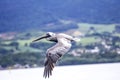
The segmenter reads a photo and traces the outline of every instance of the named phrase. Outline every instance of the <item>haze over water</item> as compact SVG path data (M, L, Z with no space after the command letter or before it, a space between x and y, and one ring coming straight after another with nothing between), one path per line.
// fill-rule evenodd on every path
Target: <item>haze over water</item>
M43 70L45 69L41 68L25 69L10 70L6 70L0 71L0 80L119 80L120 78L120 63L112 63L108 64L100 64L84 65L68 66L55 67L54 72L53 70L53 75L48 79L44 79L43 76Z

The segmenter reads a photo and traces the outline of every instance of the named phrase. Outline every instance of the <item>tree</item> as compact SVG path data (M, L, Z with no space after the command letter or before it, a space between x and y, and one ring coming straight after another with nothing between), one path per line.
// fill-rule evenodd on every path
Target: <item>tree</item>
M17 42L12 42L8 45L13 46L19 46L19 43Z
M115 32L120 33L120 25L116 25L115 28Z

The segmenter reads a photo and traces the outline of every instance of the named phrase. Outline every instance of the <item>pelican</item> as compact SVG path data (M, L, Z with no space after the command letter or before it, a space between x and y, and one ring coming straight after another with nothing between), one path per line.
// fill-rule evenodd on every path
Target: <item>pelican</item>
M48 49L47 49L46 53L46 57L44 65L45 66L43 76L44 77L46 78L47 76L49 78L50 75L52 75L52 71L56 63L62 56L68 52L71 47L72 44L71 43L72 41L76 41L76 39L71 36L68 35L63 33L59 33L47 32L45 35L34 40L32 41L34 42L45 38L46 39L49 41L56 42L56 44L50 48Z

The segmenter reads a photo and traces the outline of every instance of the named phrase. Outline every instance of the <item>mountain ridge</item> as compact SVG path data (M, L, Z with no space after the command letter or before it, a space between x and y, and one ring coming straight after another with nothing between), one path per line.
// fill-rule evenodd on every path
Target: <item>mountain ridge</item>
M80 22L91 23L107 24L112 23L120 23L120 9L119 5L120 1L118 0L91 0L93 1L85 0L68 0L62 1L64 0L57 1L51 0L19 0L21 1L15 0L10 0L12 1L6 0L1 0L0 3L0 32L13 31L22 31L27 29L32 28L32 29L45 27L44 25L51 23L54 23L59 22L59 19L71 20Z

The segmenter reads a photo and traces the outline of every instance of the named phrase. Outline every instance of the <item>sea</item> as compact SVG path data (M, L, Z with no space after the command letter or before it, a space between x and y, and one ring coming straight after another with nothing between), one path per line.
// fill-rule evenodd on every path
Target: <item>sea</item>
M107 63L103 64L92 64L82 65L66 66L57 66L54 68L52 76L49 76L51 77L45 79L44 77L43 79L43 75L44 67L36 68L20 69L14 69L4 70L0 70L0 80L120 80L120 63Z

